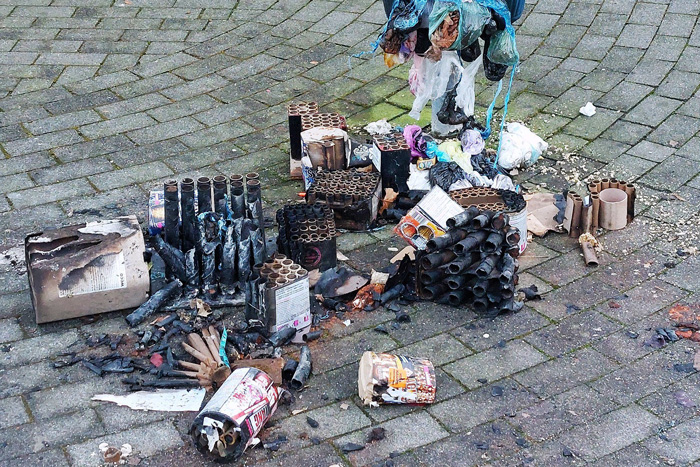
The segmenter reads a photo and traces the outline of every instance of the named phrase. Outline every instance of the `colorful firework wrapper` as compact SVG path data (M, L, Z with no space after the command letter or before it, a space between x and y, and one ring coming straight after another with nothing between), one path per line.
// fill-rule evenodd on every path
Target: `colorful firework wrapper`
M358 375L358 389L359 395L365 405L376 406L382 404L429 404L435 402L436 390L436 377L433 364L425 358L420 358L378 353L367 351L363 355L360 361Z

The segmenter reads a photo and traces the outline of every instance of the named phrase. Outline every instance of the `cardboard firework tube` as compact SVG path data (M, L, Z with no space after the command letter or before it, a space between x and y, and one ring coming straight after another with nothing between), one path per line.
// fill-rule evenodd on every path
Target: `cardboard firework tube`
M301 346L300 353L299 362L290 382L289 387L294 390L299 390L303 388L311 373L312 369L311 353L308 346Z
M618 189L623 190L621 191L626 191L627 186L627 182L625 181L619 181L618 184Z
M584 258L586 265L593 265L598 266L599 264L593 245L589 242L581 242L581 246Z
M209 177L201 177L197 179L198 210L198 214L205 212L212 212L212 200L211 185L211 181Z
M231 207L232 215L234 219L239 219L245 217L246 210L246 206L243 182L238 180L234 181L232 177L231 186Z
M460 229L452 229L447 232L443 235L434 238L428 241L426 245L426 252L431 253L436 251L445 249L466 238L467 234L467 231Z
M180 250L180 231L179 194L177 180L169 180L164 183L164 201L165 239L167 243Z
M443 295L449 291L449 287L443 282L432 285L422 287L421 292L421 298L428 300L433 300Z
M604 190L608 188L610 188L610 179L604 178L605 179L601 179L600 191L602 192Z
M421 266L425 269L433 269L445 264L449 263L456 258L455 253L450 250L445 250L445 251L428 254L422 257L420 261Z
M181 281L186 282L185 259L184 253L163 240L159 234L154 237L154 247L168 267L169 271Z
M599 226L599 218L600 200L598 194L592 194L591 197L592 204L591 208L592 212L592 228L596 230Z
M474 232L468 235L465 239L455 243L454 248L455 253L459 255L463 255L467 253L472 250L480 248L480 246L486 239L488 235L488 232L481 231L477 232Z
M180 184L180 196L182 223L182 251L188 251L195 246L197 233L195 208L194 201L194 180L190 178L184 178Z
M429 404L435 402L436 390L436 379L434 366L428 359L377 353L366 351L360 361L358 373L358 395L365 405L394 404Z
M581 197L577 194L574 193L572 196L573 203L573 207L571 227L569 232L569 236L578 238L581 234L581 218L583 202Z
M625 190L627 194L627 214L630 221L634 219L635 213L636 188L633 184L632 184L628 183Z
M241 457L243 453L256 439L258 434L277 408L279 393L271 377L263 371L253 368L238 368L228 377L194 421L190 429L190 433L198 450L209 459L217 461L233 461Z
M479 209L475 206L470 206L464 211L454 217L447 220L447 227L451 229L457 227L461 227L466 226L470 224L473 218L479 215Z
M291 359L287 359L282 370L282 377L284 381L290 381L294 374L297 368L298 364L297 360Z
M581 223L583 233L589 233L592 231L593 217L593 209L592 204L582 206Z
M175 279L150 297L148 301L147 301L130 314L125 317L127 322L132 328L144 321L147 317L155 313L164 306L167 301L176 296L181 290L182 284L179 280Z
M599 222L600 226L608 230L619 230L627 226L628 198L627 193L621 190L614 188L609 188L600 192L600 203Z
M601 186L601 181L599 180L594 180L589 183L589 190L591 194L596 194L600 192Z
M619 183L617 179L613 178L610 179L610 184L609 188L619 188Z

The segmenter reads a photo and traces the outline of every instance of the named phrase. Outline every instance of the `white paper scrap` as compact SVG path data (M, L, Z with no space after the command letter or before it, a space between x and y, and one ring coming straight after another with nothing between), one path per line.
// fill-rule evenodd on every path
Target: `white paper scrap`
M206 391L203 387L195 389L162 389L154 391L140 391L131 393L125 396L110 394L98 394L92 397L92 400L111 402L137 410L168 411L172 412L191 411L196 412L200 410Z

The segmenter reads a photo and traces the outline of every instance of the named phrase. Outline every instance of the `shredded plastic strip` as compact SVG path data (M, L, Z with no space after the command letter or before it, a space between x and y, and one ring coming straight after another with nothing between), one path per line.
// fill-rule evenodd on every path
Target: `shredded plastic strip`
M220 357L225 365L230 368L230 364L226 353L225 347L227 339L227 331L225 327L224 326L223 330L220 343L219 352Z

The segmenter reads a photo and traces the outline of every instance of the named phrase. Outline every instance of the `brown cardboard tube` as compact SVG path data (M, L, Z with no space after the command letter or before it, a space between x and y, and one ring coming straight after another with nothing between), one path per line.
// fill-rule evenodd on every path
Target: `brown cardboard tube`
M572 217L571 228L569 232L569 236L577 238L581 235L581 226L582 214L583 200L579 195L575 194L572 197L574 203Z
M626 181L619 181L618 184L618 189L625 191L626 191L627 183Z
M599 188L600 182L596 183L590 182L592 183L589 183L588 187L591 194L595 194L599 193Z
M599 226L599 216L600 200L598 194L593 194L595 195L591 195L592 205L592 228L596 230Z
M584 258L586 265L590 266L594 265L595 266L599 266L599 262L593 246L590 242L581 242L581 246Z
M632 184L628 183L625 190L627 194L627 214L630 221L634 219L635 213L636 188L633 184Z
M601 185L600 190L601 192L606 189L610 187L610 180L606 178L605 178L601 180Z
M571 232L572 226L572 221L574 202L570 192L567 197L565 211L565 215L563 225L564 229L568 232Z
M593 208L592 204L582 206L581 225L582 233L590 233L592 230L592 220Z
M610 188L619 188L619 183L617 179L613 178L611 178L610 181Z
M623 228L627 225L628 196L624 191L614 188L609 188L601 192L599 196L600 200L599 221L600 226L608 230L619 230Z

